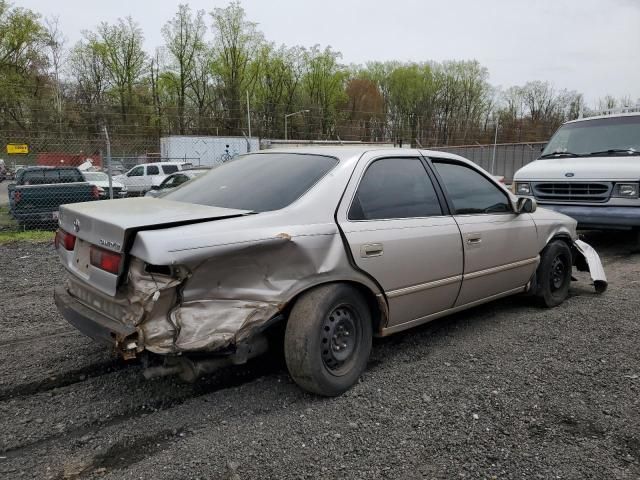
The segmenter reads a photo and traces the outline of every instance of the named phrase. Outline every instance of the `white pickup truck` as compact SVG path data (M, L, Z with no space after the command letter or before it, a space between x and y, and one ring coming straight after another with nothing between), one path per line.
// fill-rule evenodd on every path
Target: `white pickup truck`
M621 113L617 112L566 122L557 130L537 160L518 170L514 176L513 190L516 195L534 197L539 205L565 214L577 220L579 228L590 229L609 229L640 230L640 111Z
M148 191L149 191L155 186L159 186L167 176L184 169L193 166L189 163L183 162L157 162L138 165L132 168L123 175L114 176L113 180L124 185L130 196L144 195Z

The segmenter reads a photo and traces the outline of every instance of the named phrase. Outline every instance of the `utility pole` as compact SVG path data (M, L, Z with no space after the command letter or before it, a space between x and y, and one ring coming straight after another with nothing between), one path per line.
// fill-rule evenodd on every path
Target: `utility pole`
M310 110L306 109L302 110L291 113L284 116L285 130L285 140L288 140L288 122L287 124L288 117L298 114L310 112L308 111Z
M491 170L491 174L493 175L495 174L494 170L495 166L495 162L496 152L497 142L498 130L499 122L497 119L496 121L493 151L492 157Z
M252 135L251 132L251 125L250 112L249 93L247 89L246 93L247 109L248 130L248 135L251 140Z
M112 174L111 161L111 149L109 136L107 126L104 124L103 129L106 139L106 155L107 167L109 187L109 197L112 201L113 197Z

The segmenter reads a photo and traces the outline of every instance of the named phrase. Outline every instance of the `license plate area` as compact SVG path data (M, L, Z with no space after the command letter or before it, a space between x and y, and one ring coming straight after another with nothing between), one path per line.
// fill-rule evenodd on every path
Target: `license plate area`
M90 256L90 250L91 244L77 237L76 242L76 246L74 251L73 262L73 269L82 275L88 278L89 274Z

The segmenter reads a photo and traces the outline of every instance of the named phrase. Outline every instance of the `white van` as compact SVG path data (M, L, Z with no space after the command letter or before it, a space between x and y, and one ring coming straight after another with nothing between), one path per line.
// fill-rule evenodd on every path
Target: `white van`
M132 168L123 175L114 176L113 180L123 184L127 190L129 195L143 195L155 186L159 186L167 176L184 169L192 167L192 163L180 162L157 162L138 165Z
M610 111L606 114L567 122L556 131L538 159L517 171L514 176L513 190L516 195L534 197L539 205L569 215L578 221L579 228L640 230L640 106L623 111Z

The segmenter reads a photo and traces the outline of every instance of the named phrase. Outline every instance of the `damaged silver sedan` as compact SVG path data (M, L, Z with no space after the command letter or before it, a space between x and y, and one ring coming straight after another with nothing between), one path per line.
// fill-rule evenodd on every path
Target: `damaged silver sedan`
M596 252L577 238L575 220L552 211L537 208L533 199L514 197L482 169L461 157L441 152L404 149L364 149L344 148L260 152L246 155L222 165L158 199L140 198L66 205L61 208L56 247L69 276L55 291L55 302L64 317L86 335L112 345L125 360L152 354L165 357L165 364L147 369L146 376L176 374L191 380L222 365L243 362L266 351L274 338L283 342L286 362L291 376L303 389L323 395L339 395L355 383L367 364L373 336L385 336L508 295L527 293L546 307L558 306L568 295L573 266L590 271L597 291L606 289L606 279Z

